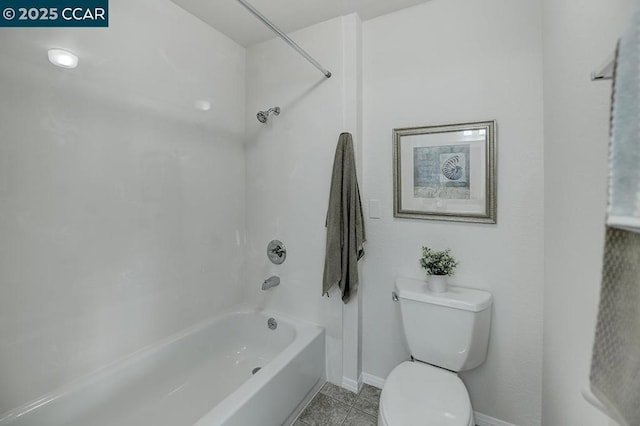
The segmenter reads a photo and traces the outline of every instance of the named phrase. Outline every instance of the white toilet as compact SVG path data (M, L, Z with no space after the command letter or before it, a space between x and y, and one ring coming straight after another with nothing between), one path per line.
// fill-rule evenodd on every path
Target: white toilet
M488 292L472 289L450 286L447 292L435 293L428 290L424 281L398 278L396 282L396 293L399 301L404 332L412 357L415 361L404 362L394 368L387 378L380 397L378 426L474 426L473 410L466 387L456 373L477 367L485 361L490 329L492 297Z

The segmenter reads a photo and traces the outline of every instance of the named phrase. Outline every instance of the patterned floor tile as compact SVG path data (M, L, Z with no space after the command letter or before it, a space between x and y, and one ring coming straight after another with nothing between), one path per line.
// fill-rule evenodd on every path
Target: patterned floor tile
M310 426L341 426L350 410L349 406L325 395L319 392L298 418L300 419L298 420Z
M357 394L342 388L331 383L327 382L319 392L348 405L352 405L358 396Z
M377 426L377 418L364 413L354 408L352 408L343 424L345 426Z
M365 384L364 384L359 394L359 398L365 399L370 402L378 404L381 393L381 389Z
M377 417L378 411L378 401L373 402L360 397L356 399L353 405L354 408L372 416Z

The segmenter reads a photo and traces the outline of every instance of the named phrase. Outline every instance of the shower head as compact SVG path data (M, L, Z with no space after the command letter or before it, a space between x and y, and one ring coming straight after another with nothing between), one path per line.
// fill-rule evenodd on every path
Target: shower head
M263 124L267 122L268 120L269 115L273 113L276 116L280 114L280 108L276 106L276 107L271 108L266 111L259 111L257 114L257 118L259 122L263 123Z
M257 114L257 118L259 122L263 123L263 124L267 122L268 118L268 114L263 111L259 111Z

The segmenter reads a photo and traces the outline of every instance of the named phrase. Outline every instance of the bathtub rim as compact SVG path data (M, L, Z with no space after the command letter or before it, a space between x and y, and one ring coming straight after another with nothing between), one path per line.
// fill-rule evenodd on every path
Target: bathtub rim
M304 321L296 320L293 324L297 334L293 341L280 352L257 373L244 382L236 389L201 417L193 426L204 426L224 424L227 419L244 405L262 389L278 373L289 365L298 354L315 340L322 336L325 331L322 327ZM316 392L326 381L326 377L320 377L311 392ZM307 394L301 401L295 411L304 406L310 401ZM283 318L287 322L293 321L290 318L276 314L271 311L260 311Z
M308 339L307 344L318 335L324 332L324 328L320 326L304 320L295 319L272 310L268 310L243 302L223 310L219 313L189 326L161 339L155 341L115 360L96 370L80 377L47 393L36 399L27 402L4 413L0 413L0 426L10 426L12 422L29 413L77 391L96 382L118 370L126 367L140 360L153 353L171 345L188 336L196 333L210 326L214 323L235 315L248 314L258 314L274 317L295 329L294 339L262 369L274 373L278 371L268 368L294 345L298 348L305 346L298 343L302 335L311 335L315 337ZM236 389L224 398L218 405L222 404L235 393L257 376L255 375L244 382ZM202 417L206 416L218 406L215 406Z

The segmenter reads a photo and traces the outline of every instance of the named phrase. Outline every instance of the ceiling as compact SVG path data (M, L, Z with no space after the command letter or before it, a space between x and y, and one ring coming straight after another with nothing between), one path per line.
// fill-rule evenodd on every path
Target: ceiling
M283 31L290 32L340 16L357 12L363 21L398 10L426 2L428 0L249 0L251 4ZM273 38L274 34L239 3L235 0L171 0L175 3L245 47Z

